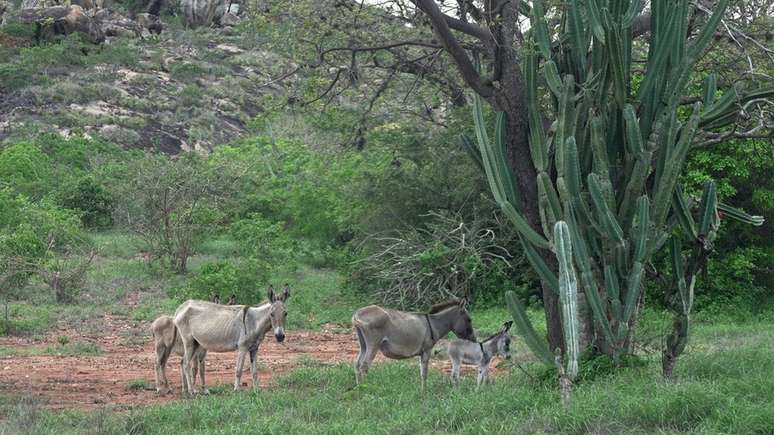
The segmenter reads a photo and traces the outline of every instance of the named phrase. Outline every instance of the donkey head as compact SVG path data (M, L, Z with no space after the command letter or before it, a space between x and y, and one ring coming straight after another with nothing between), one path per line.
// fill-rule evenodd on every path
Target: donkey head
M452 330L456 336L462 339L474 341L476 340L472 325L472 321L467 311L467 299L460 299L456 309L458 314L454 319L452 325Z
M510 359L511 357L510 347L511 339L508 331L512 325L514 321L506 321L503 325L500 331L496 336L497 348L497 354L501 357L505 359Z
M285 324L287 316L287 308L285 303L290 296L289 286L286 283L283 293L279 294L276 293L271 285L268 290L268 298L271 305L269 312L272 327L276 340L281 343L285 338Z

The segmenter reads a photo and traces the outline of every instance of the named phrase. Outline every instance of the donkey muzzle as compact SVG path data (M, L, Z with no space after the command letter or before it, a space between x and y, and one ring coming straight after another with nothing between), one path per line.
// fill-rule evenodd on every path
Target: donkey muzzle
M277 341L281 343L283 342L285 338L285 334L283 329L281 328L276 328L274 332L275 337Z

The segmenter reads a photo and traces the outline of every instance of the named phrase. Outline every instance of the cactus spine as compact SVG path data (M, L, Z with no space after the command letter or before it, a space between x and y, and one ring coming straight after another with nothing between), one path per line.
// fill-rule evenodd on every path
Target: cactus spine
M552 35L546 19L546 3L534 0L529 15L531 27L526 41L523 68L528 105L530 155L536 174L540 229L529 226L520 208L519 191L505 159L505 118L498 113L493 140L488 137L481 98L474 95L473 116L477 141L463 138L465 148L485 173L495 200L519 234L526 258L544 283L559 294L562 310L586 302L590 308L597 347L615 358L630 351L631 336L641 298L645 266L654 254L669 245L673 259L674 285L680 301L674 332L666 341L664 359L673 361L683 351L687 339L695 276L709 254L717 230L719 209L729 217L760 226L763 220L718 202L713 184L708 184L698 208L682 191L678 180L695 135L699 130L727 126L735 121L741 102L774 96L774 85L752 90L732 88L716 99L717 81L713 75L705 81L701 102L696 103L687 119L677 110L692 68L710 43L729 1L719 0L696 37L686 40L690 11L689 0L667 0L652 3L649 48L644 76L636 95L632 91L632 26L644 3L638 0L568 0L561 10L560 34ZM511 292L505 298L531 349L547 364L552 364L551 350L530 324L523 307ZM573 360L584 344L574 341L582 318L564 325L564 361ZM559 259L559 270L553 270L543 259L547 249ZM567 292L571 280L582 300L571 303ZM581 289L577 288L573 263L579 268ZM556 119L551 129L544 128L545 118ZM688 240L691 246L684 254L681 241ZM551 100L552 108L541 107L541 101Z

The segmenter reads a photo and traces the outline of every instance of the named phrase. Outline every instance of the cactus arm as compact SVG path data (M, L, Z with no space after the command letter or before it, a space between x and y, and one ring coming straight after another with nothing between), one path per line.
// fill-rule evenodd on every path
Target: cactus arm
M531 25L535 30L534 35L541 53L546 60L551 59L551 42L545 18L545 9L543 4L543 0L533 0L532 5Z
M548 347L548 343L538 335L528 317L524 306L513 291L507 291L505 295L506 303L509 310L520 333L524 339L526 344L539 359L548 366L554 366L554 358Z
M717 90L717 79L716 74L712 73L705 78L703 85L702 100L705 108L709 108L712 106L715 100L715 94Z
M480 150L478 148L467 135L463 134L460 137L463 148L468 154L471 158L476 166L482 171L480 172L485 172L484 164L482 159Z
M679 173L687 156L690 145L698 126L700 107L699 103L695 104L693 113L687 124L683 128L681 132L680 138L674 149L668 156L668 158L660 177L655 181L652 219L658 225L664 222L667 214Z
M763 225L764 221L764 216L752 215L748 214L739 209L733 207L729 205L719 201L717 207L719 211L723 212L725 216L736 220L745 223L755 226L759 226Z
M623 232L621 228L607 204L602 193L598 177L592 172L588 177L588 184L593 204L596 210L598 218L607 232L606 236L614 240L620 244L624 244Z
M571 239L575 262L579 265L585 296L592 310L592 314L597 324L602 330L605 337L609 343L614 343L614 336L601 298L599 292L599 288L592 269L589 252L579 229L571 207L568 207L567 219L566 224L570 231Z
M695 239L698 234L695 222L689 208L687 200L683 192L681 185L678 184L675 189L673 200L673 210L681 225L691 239Z
M549 88L554 95L558 98L561 96L563 86L556 64L550 60L545 62L543 68L544 77Z
M554 227L555 251L559 266L559 276L560 298L565 347L566 372L571 380L577 375L578 367L578 359L580 351L577 311L577 280L572 261L572 247L569 228L564 221L558 221Z
M520 236L521 244L524 250L525 256L532 267L540 278L542 282L546 284L550 289L556 293L558 293L558 279L556 275L548 266L535 248L522 237Z
M537 81L537 54L532 47L527 49L525 60L525 81L527 89L528 109L528 117L530 129L529 134L529 141L530 155L537 172L543 172L547 171L549 162L548 151L549 146L546 141L541 115L539 108Z

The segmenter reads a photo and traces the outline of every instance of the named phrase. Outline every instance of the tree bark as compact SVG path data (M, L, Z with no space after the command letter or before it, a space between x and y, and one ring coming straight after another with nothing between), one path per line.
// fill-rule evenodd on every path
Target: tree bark
M520 67L520 61L517 51L517 41L514 40L518 30L512 26L504 24L496 35L499 48L496 51L494 58L497 65L495 69L499 70L499 91L487 100L497 110L505 112L507 119L506 142L508 164L516 177L521 202L520 207L527 221L538 233L542 233L537 192L537 172L531 159L528 137L529 133L528 113L526 88ZM542 287L543 304L546 317L547 339L552 352L558 348L564 351L564 346L558 295L543 282ZM556 258L551 251L542 250L543 258L552 270L557 270ZM503 11L505 23L516 23L515 7L506 6Z

